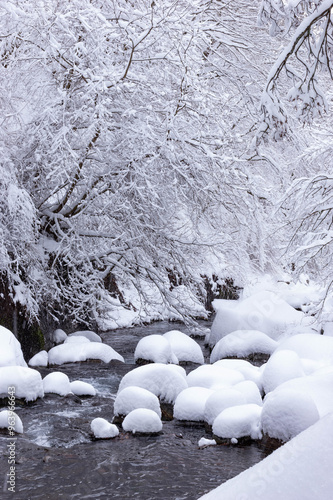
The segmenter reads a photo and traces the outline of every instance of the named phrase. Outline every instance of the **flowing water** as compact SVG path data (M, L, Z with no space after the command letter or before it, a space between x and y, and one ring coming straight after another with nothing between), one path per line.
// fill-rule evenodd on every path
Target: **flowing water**
M61 397L56 395L48 395L31 404L16 407L24 426L24 435L17 435L16 440L8 436L7 430L0 434L0 498L25 500L50 499L92 499L193 500L263 459L269 452L257 442L244 446L211 446L199 449L198 442L201 437L211 438L202 424L184 424L175 420L163 422L163 432L156 436L135 436L121 431L119 437L111 440L93 440L90 431L90 421L99 416L111 421L113 416L113 404L121 377L135 366L133 356L136 344L145 335L160 333L173 329L189 332L184 325L162 322L147 326L120 330L101 334L104 341L125 357L125 364L116 361L107 364L91 361L83 363L73 363L51 368L39 369L43 377L53 371L61 371L67 374L71 381L80 380L91 383L99 393L93 398L80 398L76 396ZM9 444L15 442L15 493L6 491L9 469L8 456ZM200 342L207 360L209 355L201 337ZM188 365L185 370L189 371L198 365ZM202 322L201 326L206 329L209 324Z

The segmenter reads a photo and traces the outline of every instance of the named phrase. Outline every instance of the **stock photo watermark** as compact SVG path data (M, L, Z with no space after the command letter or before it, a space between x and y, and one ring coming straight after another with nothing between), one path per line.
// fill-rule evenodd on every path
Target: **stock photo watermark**
M11 438L9 444L7 444L8 463L9 471L6 475L6 479L4 489L5 491L9 491L15 494L16 482L16 469L15 465L16 461L16 442L17 438L15 437L16 431L16 419L15 414L16 404L16 392L14 386L8 386L8 432Z

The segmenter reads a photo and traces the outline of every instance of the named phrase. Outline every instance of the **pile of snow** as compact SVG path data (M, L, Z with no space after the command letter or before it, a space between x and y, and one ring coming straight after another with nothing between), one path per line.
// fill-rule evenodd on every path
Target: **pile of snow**
M92 384L85 382L77 380L70 383L70 391L74 394L78 396L94 396L96 395L96 391Z
M125 418L122 424L123 429L127 432L138 433L159 433L162 429L162 422L160 418L155 411L149 409L143 408L139 408L130 412Z
M23 426L22 422L20 418L15 412L7 410L4 410L0 411L0 428L9 428L15 432L18 433L23 433Z
M281 384L288 380L299 377L306 376L300 359L296 352L284 349L278 351L273 354L265 365L262 374L262 383L263 389L266 394L272 391Z
M33 367L37 366L42 367L47 367L48 365L48 355L47 351L43 350L42 350L31 358L28 363L30 367L31 366Z
M216 390L217 388L231 386L235 384L244 380L244 376L238 371L221 366L213 365L202 365L189 373L187 377L187 382L189 387L203 387Z
M65 396L71 393L71 388L69 379L67 375L61 372L52 372L45 376L43 383L44 393L52 393L57 394L61 396Z
M255 500L312 500L316 499L325 500L331 500L333 488L332 464L333 460L333 414L330 414L275 451L269 456L254 466L223 484L209 493L201 497L200 500L234 500L238 499Z
M0 325L0 342L1 346L0 353L0 367L9 366L17 366L28 367L24 359L22 351L20 342L16 338L12 332L6 328Z
M244 404L246 405L234 406L225 409L214 419L212 430L213 430L213 434L221 438L230 438L235 444L237 439L244 437L250 437L253 439L260 439L262 436L260 428L260 420L262 409L262 407L255 404Z
M91 341L87 338L84 336L68 336L64 342L64 344L71 343L90 343Z
M53 333L52 339L55 344L60 344L66 340L67 336L67 334L61 329L56 329Z
M177 397L174 405L174 409L173 413L174 417L179 420L204 422L205 405L208 398L214 394L214 391L203 387L190 387L183 390Z
M8 387L15 387L15 394L16 398L22 398L27 401L33 401L40 397L44 396L43 382L39 372L31 368L19 366L10 366L6 367L0 367L0 398L4 398L8 396Z
M169 342L171 346L173 352L177 358L179 362L191 362L200 364L204 364L204 357L201 348L197 342L184 333L177 330L173 330L168 332L163 335Z
M256 330L238 330L226 335L226 336L219 340L213 349L211 355L210 360L212 364L223 358L232 357L244 358L252 354L259 353L271 355L277 347L278 343L264 333Z
M221 413L227 408L235 406L239 406L245 404L247 402L243 394L239 391L235 389L230 387L231 388L225 388L215 391L207 398L205 402L204 413L204 420L210 425L212 425L217 416Z
M181 367L176 365L167 365L158 363L141 366L127 373L122 379L119 386L118 394L127 387L131 386L135 386L144 388L156 395L161 400L169 403L173 403L180 392L188 387L185 370Z
M284 350L290 350L295 352L301 358L310 359L318 362L322 365L333 365L333 338L329 336L312 334L310 333L301 334L295 335L282 341L277 348L277 351Z
M303 312L297 311L285 301L276 294L269 291L260 291L242 300L234 301L237 303L231 306L225 304L226 301L220 302L216 300L213 304L217 311L211 330L209 343L212 347L223 337L233 332L240 330L256 330L265 333L273 339L277 339L283 335L288 329L300 326L306 327L313 323L313 320L305 316Z
M59 345L54 347L48 352L49 362L50 365L60 365L66 363L87 361L89 359L98 359L106 363L108 363L114 359L124 362L124 358L108 345L96 342L80 343L82 342L76 343L68 343Z
M114 404L114 415L119 416L126 415L135 409L140 408L144 408L149 409L153 411L161 418L161 413L160 404L158 399L156 395L146 389L139 387L133 386L129 386L118 392Z
M252 403L256 404L260 406L263 404L260 391L256 383L250 380L246 380L244 381L234 385L233 388L239 392L244 396L246 403Z
M70 338L77 336L81 337L85 337L87 339L92 342L102 342L102 340L100 336L94 332L89 330L86 330L82 331L77 331L68 335Z
M198 445L199 448L204 448L208 446L213 446L217 444L217 442L213 439L207 439L203 437L199 440Z
M98 417L100 418L95 418L91 423L91 430L93 433L95 438L98 439L108 439L113 438L119 435L119 431L116 425L109 423L106 419L102 418Z
M249 380L255 382L258 387L261 387L261 370L258 366L254 366L253 364L246 360L240 359L221 359L223 360L216 361L213 366L223 367L238 371L244 376L245 380Z
M173 363L178 364L178 359L173 353L171 346L167 339L161 335L149 335L139 340L134 353L134 358L136 362L140 359L157 363Z

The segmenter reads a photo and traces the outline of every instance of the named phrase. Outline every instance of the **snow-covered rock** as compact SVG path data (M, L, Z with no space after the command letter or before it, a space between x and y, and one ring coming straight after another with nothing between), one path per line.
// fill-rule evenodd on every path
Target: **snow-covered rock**
M325 500L332 500L333 482L332 466L333 460L333 413L325 417L278 449L262 461L203 496L199 500L234 500L238 499L251 500L312 500L316 499Z
M100 336L94 332L89 330L84 330L82 331L77 331L72 333L68 335L68 337L81 336L82 336L88 339L89 341L94 342L102 342L102 340Z
M255 440L261 438L260 421L262 407L255 404L245 404L245 405L229 407L222 411L214 420L212 429L214 435L223 438L228 438L234 440L244 437L250 437Z
M173 414L175 418L179 420L192 421L204 421L205 404L206 404L207 399L215 392L211 390L203 387L190 387L183 390L177 397L174 406L174 410Z
M127 432L138 433L159 433L162 429L162 422L156 412L152 410L144 408L139 408L130 412L125 418L122 424L123 429Z
M204 448L208 446L215 446L217 444L216 440L212 439L208 439L203 437L198 442L198 447L200 448Z
M258 404L256 405L262 406L263 403L260 391L256 383L250 380L246 380L241 382L234 385L233 388L234 389L240 392L244 396L246 403L250 404L251 403Z
M136 362L140 359L157 363L173 363L178 364L178 359L174 354L172 350L171 346L169 342L163 335L159 335L153 334L154 335L149 335L139 340L134 353L134 358Z
M18 415L13 411L6 410L2 410L1 412L0 410L0 428L9 428L13 431L17 433L23 433L23 425L22 421Z
M71 393L70 381L67 375L61 372L52 372L45 376L43 380L44 393L53 393L57 394L61 396L65 396Z
M47 367L48 365L48 355L47 351L43 350L42 350L31 358L28 363L31 367L39 366L40 367Z
M264 433L273 438L279 439L283 441L287 441L295 436L319 420L319 414L316 406L312 398L309 394L303 393L287 388L287 389L273 392L267 395L265 399L262 411L261 422L262 429Z
M169 403L173 403L180 392L188 387L185 370L181 367L176 365L167 365L159 363L155 363L138 367L126 374L122 379L119 386L118 394L127 387L132 386L141 387L150 391L163 401Z
M94 396L96 395L96 391L92 384L85 382L77 380L70 383L70 391L74 394L78 396Z
M312 360L321 362L322 364L331 365L333 364L333 337L322 335L305 333L303 334L295 335L280 342L280 343L276 350L277 352L283 350L290 350L296 352L300 358L312 359Z
M277 347L278 343L264 333L256 330L239 330L228 334L218 341L212 351L210 358L211 364L223 358L230 357L244 358L254 353L272 354Z
M27 363L25 362L21 348L21 345L12 332L6 328L0 325L0 367L9 366L20 366L27 367Z
M63 331L65 330L60 329L56 329L53 333L52 339L55 344L60 344L66 340L67 336L66 332Z
M87 343L68 343L59 345L52 348L48 353L50 365L60 365L66 363L87 361L89 359L98 359L108 364L113 359L124 362L124 358L108 345L91 341Z
M212 389L217 389L221 387L225 387L233 385L244 380L244 377L239 371L219 366L213 365L202 365L189 373L187 377L188 386L191 387L195 386L200 387L204 387Z
M306 376L300 359L296 352L289 350L279 350L273 354L264 366L262 377L262 385L265 393L272 391L281 384L286 381L295 378Z
M130 386L125 388L118 393L114 402L114 415L117 416L126 415L135 409L140 408L144 408L149 409L153 411L161 418L161 413L160 404L157 396L148 390L141 387Z
M0 367L0 398L8 397L8 387L15 387L15 394L16 398L24 398L27 402L36 400L39 397L43 397L44 393L42 377L38 371L31 368L19 366L9 366L5 367Z
M197 342L184 333L177 330L173 330L168 332L163 335L169 342L171 346L173 352L177 358L179 362L191 362L200 364L204 364L204 357L201 348Z
M75 335L73 336L68 336L64 342L64 344L71 343L89 343L91 342L88 338L84 336Z
M246 404L246 400L244 395L239 391L231 387L229 388L227 387L213 392L206 400L205 404L204 413L204 420L210 425L212 425L217 416L221 413L227 408L241 405Z
M255 366L246 360L240 359L222 359L215 362L214 366L224 367L230 369L238 371L244 376L245 380L250 380L256 383L261 388L261 372L259 367Z
M117 426L107 421L106 419L98 417L91 421L91 430L93 434L96 439L108 439L113 438L119 435L119 430Z

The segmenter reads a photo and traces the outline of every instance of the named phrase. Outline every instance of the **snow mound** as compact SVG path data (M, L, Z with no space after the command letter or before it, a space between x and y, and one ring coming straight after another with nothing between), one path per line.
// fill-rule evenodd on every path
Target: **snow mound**
M190 387L183 390L177 397L174 406L174 410L173 414L175 418L179 420L194 421L204 421L204 416L205 406L207 399L215 392L211 390L203 387Z
M74 335L76 336L69 336L65 339L64 344L71 343L90 343L91 341L87 338L84 336Z
M9 366L17 366L28 367L24 359L22 351L20 342L16 338L12 332L6 328L0 325L0 341L1 345L0 356L0 367Z
M283 441L287 441L295 436L319 420L319 414L316 406L310 395L290 389L286 389L282 391L275 391L266 396L262 411L261 423L263 432L273 438L279 439Z
M98 439L108 439L113 438L119 435L119 431L116 425L109 423L106 419L102 418L98 417L100 418L95 418L91 423L91 430L93 433L95 438Z
M171 346L173 352L179 361L180 362L191 362L200 364L204 364L204 357L201 348L197 342L184 333L177 330L173 330L164 334L163 337L167 339Z
M28 364L33 367L37 366L42 367L47 367L48 365L48 355L47 351L43 350L44 351L41 351L35 355L29 360Z
M236 301L237 305L231 306L224 304L219 304L216 315L212 327L209 342L212 347L223 337L233 332L240 330L257 330L266 334L273 339L278 339L288 328L301 325L307 326L313 321L306 317L303 312L297 311L285 301L276 294L269 291L260 291L245 299Z
M89 330L85 330L83 331L78 331L71 333L68 337L82 336L88 339L89 341L94 342L102 342L102 340L100 336L94 332Z
M238 391L242 394L244 395L247 404L253 403L262 406L263 403L260 391L256 383L250 380L245 380L245 381L238 383L233 386L233 390L234 389Z
M141 387L150 391L163 401L173 403L180 392L188 387L185 370L181 367L174 365L167 365L159 363L155 363L138 367L126 374L122 379L119 386L118 394L127 387L132 386Z
M205 404L204 413L204 420L210 425L212 425L217 416L221 413L227 408L241 405L246 404L246 400L243 394L239 391L233 388L224 388L213 392L206 400Z
M141 387L129 386L118 393L114 403L114 412L115 416L122 415L126 415L135 409L140 408L144 408L149 409L153 411L161 418L161 413L160 404L157 396L148 390Z
M245 380L250 380L256 383L260 388L261 384L261 372L259 367L252 365L249 361L241 359L222 359L215 362L214 365L215 366L223 367L238 371L244 376Z
M134 353L134 357L135 361L141 359L158 363L173 363L178 364L178 360L174 354L168 341L164 336L160 335L152 334L154 335L149 335L139 340Z
M124 358L108 345L95 342L90 342L86 343L68 343L59 345L52 348L48 353L50 365L60 365L66 363L87 361L89 359L98 359L106 363L108 363L114 359L124 362Z
M42 377L38 371L31 368L19 366L10 366L6 367L0 367L0 398L8 397L8 387L15 387L15 394L16 398L24 398L27 402L36 400L39 397L43 397L44 393Z
M207 439L203 437L198 441L198 446L199 448L203 448L209 446L213 446L217 444L215 440L213 439Z
M276 351L289 350L296 352L300 358L305 358L319 361L324 364L331 365L333 364L333 337L322 335L306 333L293 336L282 341L277 348Z
M70 383L70 391L74 394L78 396L94 396L96 395L96 391L94 387L89 383L77 380Z
M214 421L212 429L213 430L213 434L221 438L240 439L238 438L250 436L253 439L260 439L262 435L260 429L260 420L262 409L262 407L255 404L247 404L245 405L235 406L227 408L218 415Z
M67 375L61 372L52 372L45 376L43 380L44 393L53 393L57 394L61 396L65 396L71 393L70 381Z
M200 500L234 500L238 499L251 500L312 500L316 499L325 500L332 500L333 482L332 466L333 460L333 414L330 414L300 434L257 464L200 498Z
M15 412L7 410L3 410L1 411L0 412L0 428L9 428L15 432L18 433L23 433L23 424L20 418Z
M217 389L221 387L224 387L233 385L244 380L244 377L239 371L227 368L214 365L202 365L189 373L187 377L188 386L191 387L195 386L200 387L205 387L211 389Z
M289 350L279 350L275 352L264 366L262 377L262 384L264 391L266 394L272 391L281 384L288 380L300 377L305 376L301 361L296 352Z
M154 410L147 409L143 408L139 408L130 412L125 418L122 424L123 429L127 432L137 433L159 433L162 429L162 424L161 420Z
M234 356L238 358L244 358L252 354L258 353L271 354L277 347L278 343L264 333L256 330L239 330L228 334L220 340L216 344L212 351L210 359L211 363L214 363L222 358L230 357Z
M63 342L67 339L67 334L61 329L56 329L53 333L52 339L55 344L59 344Z

